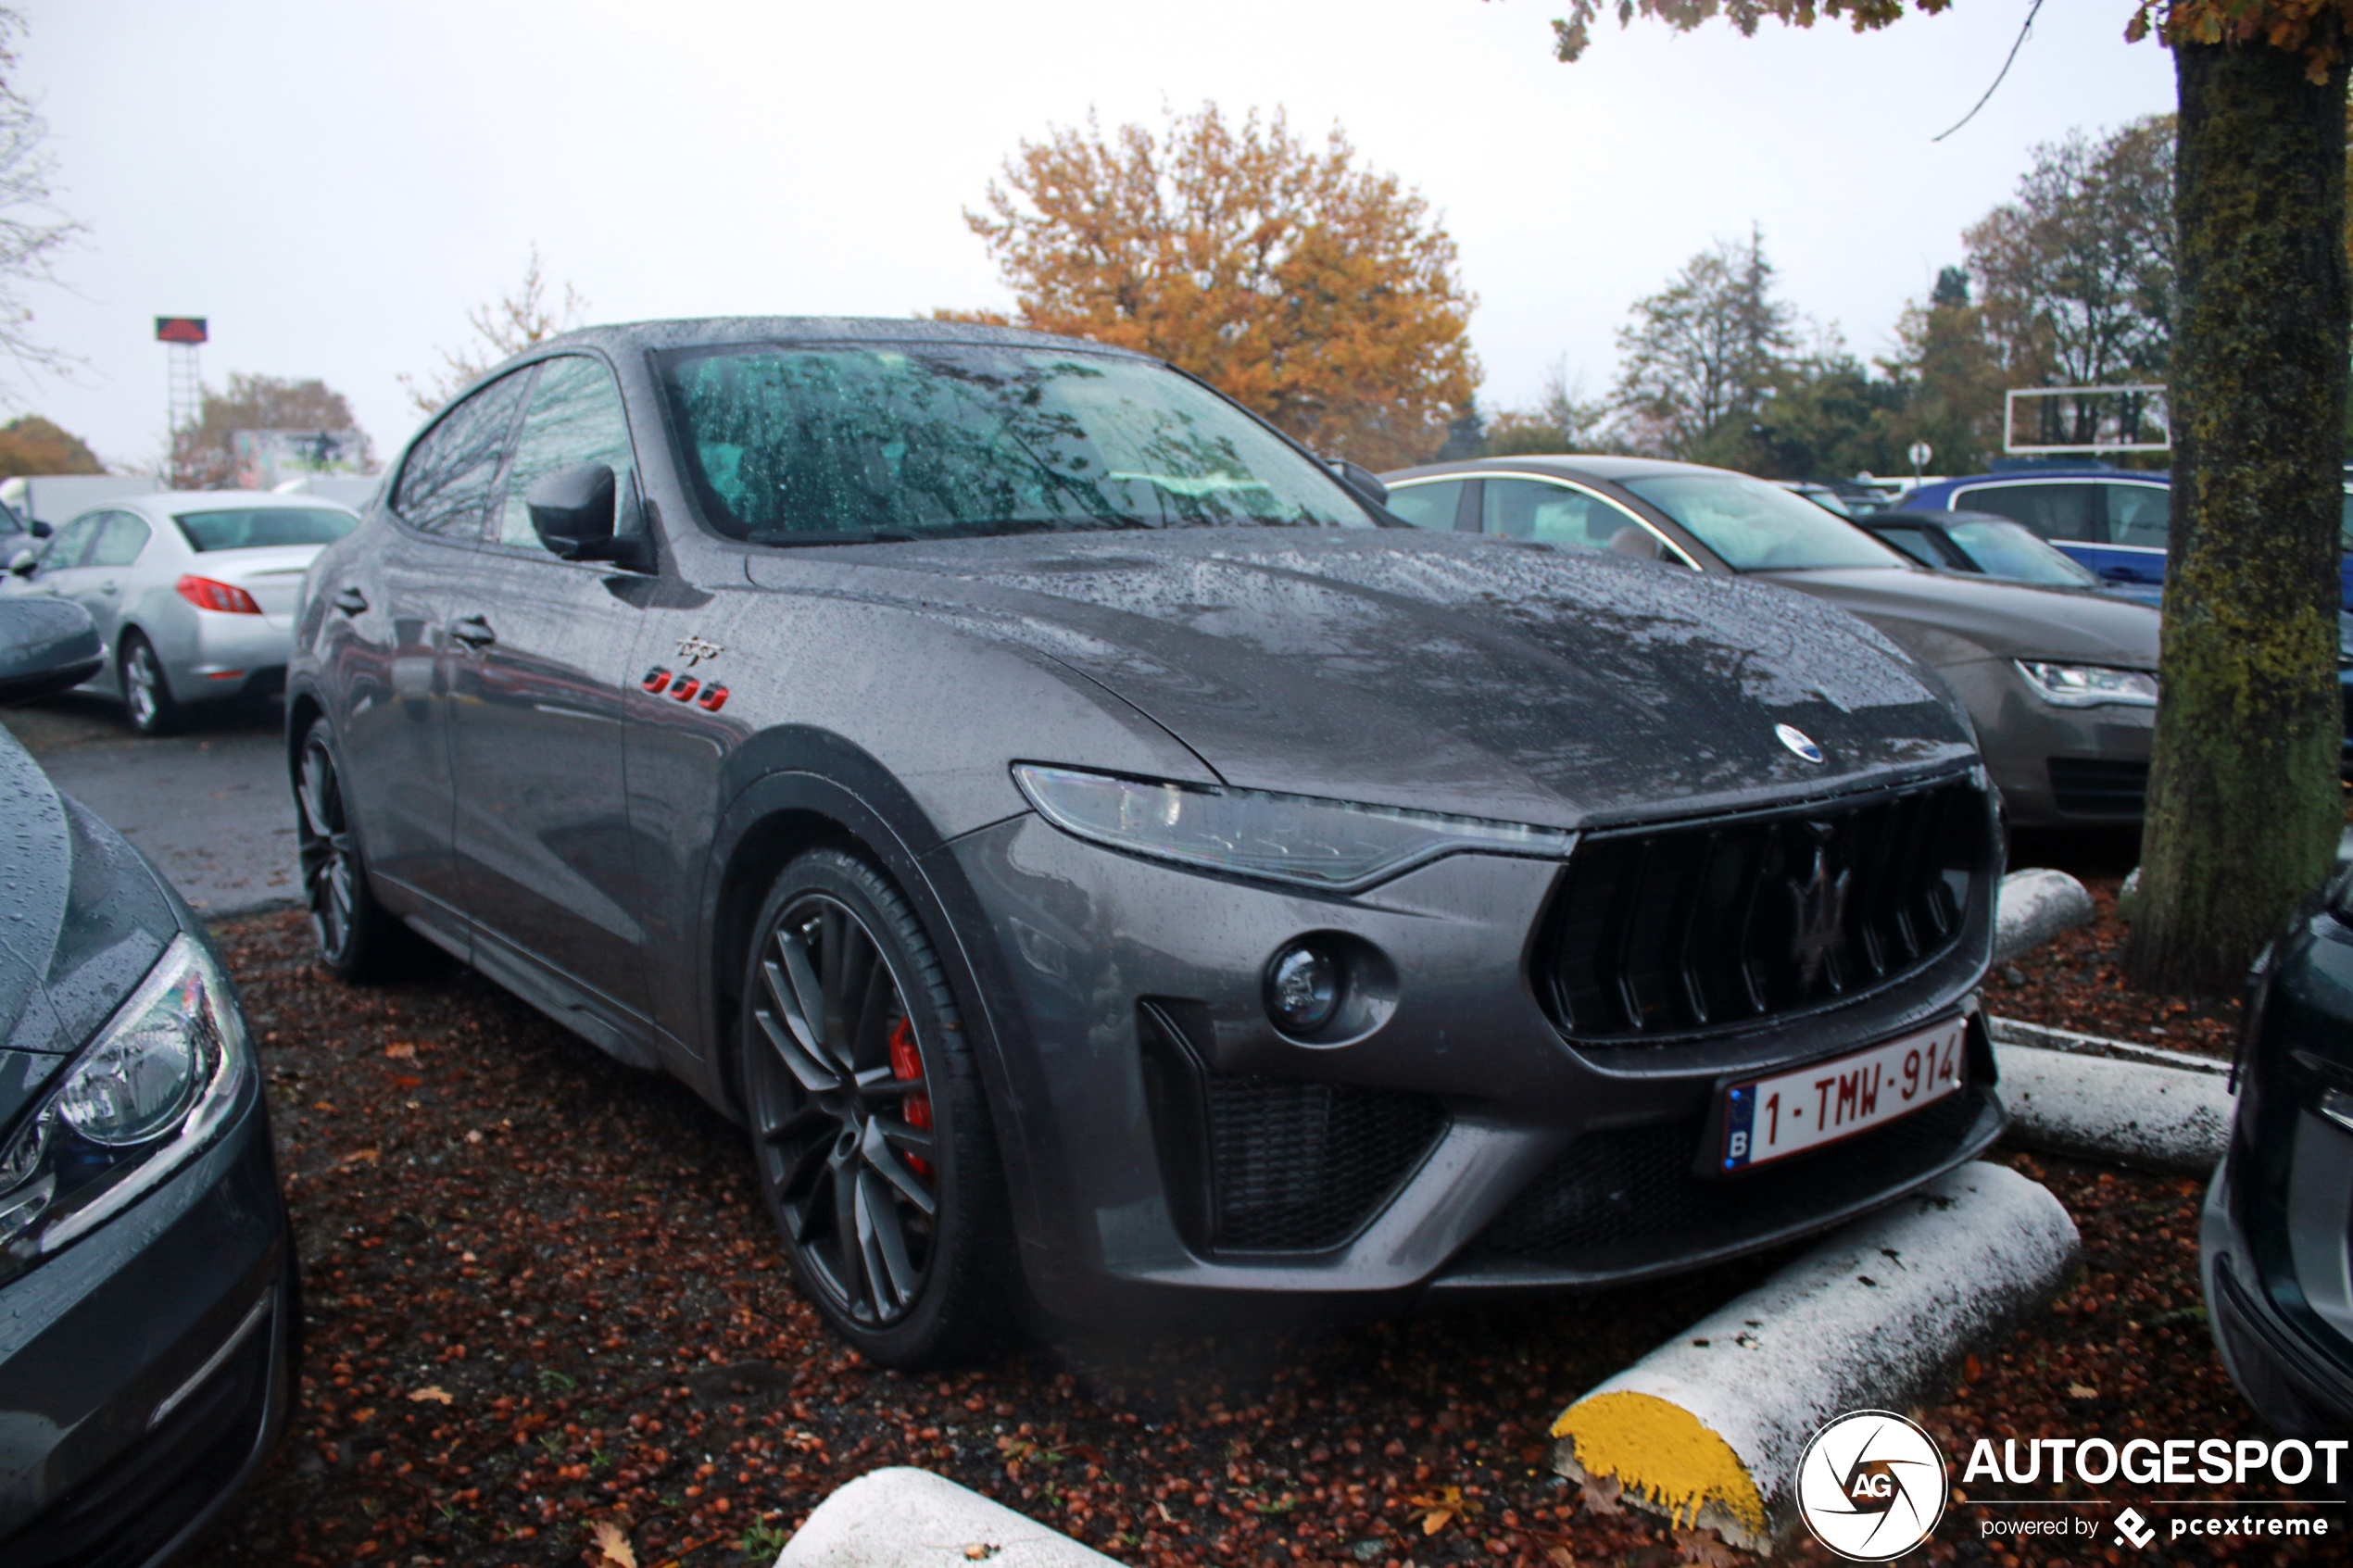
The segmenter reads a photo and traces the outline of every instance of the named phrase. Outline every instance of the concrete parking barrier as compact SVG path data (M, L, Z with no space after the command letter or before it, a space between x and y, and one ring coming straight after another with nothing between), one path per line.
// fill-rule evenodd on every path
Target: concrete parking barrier
M2203 1174L2214 1169L2227 1145L2233 1115L2229 1085L2219 1062L2194 1068L2008 1044L1995 1045L2000 1096L2008 1113L2010 1141L2043 1151L2104 1160L2155 1171Z
M2043 1186L2001 1166L1972 1161L1887 1210L1839 1230L1770 1278L1579 1399L1554 1423L1554 1468L1573 1480L1615 1480L1623 1499L1684 1524L1714 1529L1730 1544L1763 1552L1793 1518L1794 1468L1811 1436L1833 1417L1857 1409L1902 1409L1936 1389L1959 1358L2048 1300L2071 1268L2080 1245L2076 1228L2061 1203Z
M937 1474L909 1467L886 1467L872 1472L837 1489L816 1509L778 1556L774 1568L966 1568L974 1562L986 1562L993 1568L1118 1568L1114 1560Z
M1997 889L1993 961L1999 966L2054 939L2064 931L2092 922L2096 912L2089 892L2079 880L2062 872L2046 869L2026 869L2007 873Z

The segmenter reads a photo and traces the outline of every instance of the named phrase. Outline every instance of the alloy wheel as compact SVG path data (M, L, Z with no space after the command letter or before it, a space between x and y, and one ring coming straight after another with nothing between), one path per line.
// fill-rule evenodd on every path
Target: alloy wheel
M939 1242L939 1193L927 1057L889 958L857 912L827 894L809 893L792 901L762 936L749 1014L756 1029L749 1083L761 1164L798 1263L835 1310L863 1327L890 1328L912 1312L936 1265Z
M359 867L333 759L322 738L315 734L306 743L299 770L297 794L301 815L300 866L311 922L321 951L332 962L341 960L351 948L359 886Z
M123 663L125 701L135 727L144 733L155 729L162 712L161 693L162 677L151 646L143 641L134 641L128 649Z

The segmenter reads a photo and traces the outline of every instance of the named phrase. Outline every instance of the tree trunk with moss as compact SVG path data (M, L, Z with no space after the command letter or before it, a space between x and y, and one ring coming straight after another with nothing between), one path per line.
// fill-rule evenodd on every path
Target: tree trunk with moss
M2337 771L2342 726L2335 682L2342 445L2347 385L2348 274L2344 243L2346 61L2311 82L2300 54L2281 48L2176 44L2180 140L2176 188L2179 282L2171 379L2173 510L2155 750L2142 852L2142 882L2124 964L2138 983L2157 989L2209 994L2233 989L2250 959L2329 866L2343 818Z

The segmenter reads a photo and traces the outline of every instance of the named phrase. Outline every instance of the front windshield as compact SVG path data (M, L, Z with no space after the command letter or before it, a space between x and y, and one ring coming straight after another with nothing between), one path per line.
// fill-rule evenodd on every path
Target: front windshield
M2014 521L1991 520L1951 523L1947 533L1984 574L1998 578L2055 586L2097 586L2101 580L2093 572Z
M200 553L239 548L330 544L341 538L358 524L357 515L338 508L274 507L213 509L175 514L174 520L192 548Z
M1827 510L1767 482L1728 472L1686 471L1620 480L1625 488L1662 510L1737 571L1815 570L1908 565L1904 557Z
M925 344L902 348L740 346L665 354L656 363L687 476L706 518L724 533L759 543L814 543L1079 530L1255 525L1371 527L1372 520L1328 471L1200 385L1156 364L1063 349Z

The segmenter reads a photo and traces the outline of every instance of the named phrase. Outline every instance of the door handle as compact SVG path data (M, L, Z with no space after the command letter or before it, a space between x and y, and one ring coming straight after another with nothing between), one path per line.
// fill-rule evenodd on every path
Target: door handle
M483 616L477 614L458 619L450 624L450 634L454 640L471 648L477 648L497 643L497 635Z
M333 608L349 616L355 617L364 612L368 608L368 601L359 588L346 586L331 602Z

